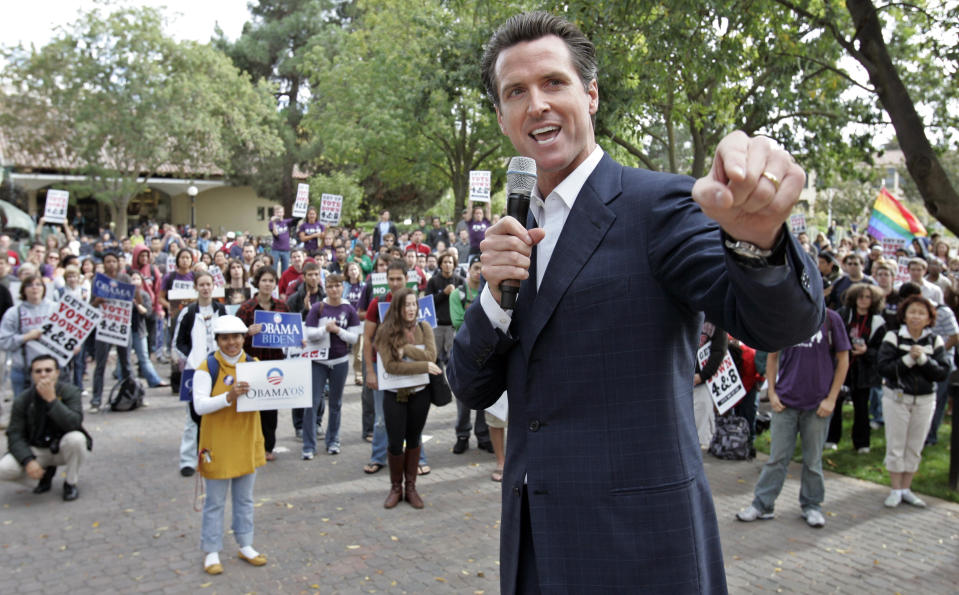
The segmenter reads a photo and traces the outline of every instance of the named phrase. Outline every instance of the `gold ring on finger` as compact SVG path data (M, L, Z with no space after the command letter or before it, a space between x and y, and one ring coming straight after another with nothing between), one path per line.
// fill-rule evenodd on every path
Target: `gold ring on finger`
M772 183L777 191L779 190L781 183L779 178L773 174L767 171L763 171L761 175Z

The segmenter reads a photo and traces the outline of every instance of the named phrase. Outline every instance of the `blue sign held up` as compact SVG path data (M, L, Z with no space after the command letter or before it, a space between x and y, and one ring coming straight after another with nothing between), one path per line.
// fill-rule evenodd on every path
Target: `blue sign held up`
M264 329L252 337L252 347L271 348L301 347L303 339L303 324L302 316L298 313L288 313L258 310L254 314L254 324L262 324Z
M130 301L134 299L135 288L133 284L120 282L101 273L95 275L92 291L93 297Z
M193 395L193 381L195 373L195 370L191 369L184 369L181 373L181 379L179 397L179 401L192 401Z
M428 295L419 299L418 304L419 310L418 321L425 321L429 323L432 328L437 328L437 321L433 295ZM379 301L378 304L378 311L381 323L390 307L390 302Z

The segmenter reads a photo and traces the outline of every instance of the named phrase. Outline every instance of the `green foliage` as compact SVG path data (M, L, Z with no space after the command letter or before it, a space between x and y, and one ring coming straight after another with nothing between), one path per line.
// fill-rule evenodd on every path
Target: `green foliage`
M413 215L425 211L449 188L454 194L454 209L443 217L452 217L466 202L469 170L490 169L501 185L505 144L492 111L482 94L478 63L479 50L491 31L481 24L474 8L446 2L407 3L394 0L370 0L357 3L361 16L352 22L350 31L342 31L335 45L339 50L334 56L320 48L311 52L308 61L315 92L314 100L302 126L324 145L324 159L338 168L353 170L373 191L366 197L371 206L389 208L399 215Z
M220 167L230 173L234 155L253 156L270 154L279 148L271 128L275 115L268 96L232 67L226 58L208 46L188 42L179 44L164 34L161 13L147 7L104 14L98 8L88 13L39 51L17 47L4 51L8 62L2 79L9 91L0 107L0 118L10 142L42 160L87 176L87 182L76 186L75 191L90 194L107 205L121 235L126 233L126 207L130 199L147 188L146 180L165 167L186 176Z
M618 148L622 158L647 168L703 176L719 140L734 129L771 136L800 158L804 166L825 174L865 156L871 129L850 136L842 131L847 122L873 123L878 115L861 101L843 94L852 85L837 66L843 51L828 39L808 29L789 11L768 0L685 0L667 3L647 1L585 1L550 3L554 10L566 13L595 42L600 62L600 107L596 127L606 149Z
M233 181L252 186L260 196L270 198L289 207L295 198L294 168L307 166L319 157L323 145L302 130L300 124L314 90L311 86L305 67L305 56L313 49L322 53L336 50L329 42L336 39L337 29L349 21L346 12L349 4L336 0L261 0L249 6L253 19L245 24L241 36L234 42L229 42L218 29L214 45L232 58L234 64L273 95L275 108L280 114L277 130L283 144L283 150L251 164L241 160L234 167Z

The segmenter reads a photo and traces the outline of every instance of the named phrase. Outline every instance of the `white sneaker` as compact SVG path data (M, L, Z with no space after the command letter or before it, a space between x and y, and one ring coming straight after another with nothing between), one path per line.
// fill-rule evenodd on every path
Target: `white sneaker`
M862 447L858 449L857 448L857 453L860 454L869 454L870 452L870 448L868 447Z
M836 443L830 442L825 442L824 445L824 450L834 450L832 451L838 450L838 446Z
M743 522L751 522L757 520L769 520L774 518L774 513L771 512L767 513L763 513L752 505L751 505L744 509L743 509L737 513L737 519Z
M901 500L906 503L914 506L922 508L926 507L926 503L921 499L909 490L905 490L901 495Z
M902 496L898 490L892 490L884 502L885 507L893 508L897 507L902 501Z
M314 458L314 453L312 452L305 452L303 453L302 454L302 460L313 460Z
M872 430L878 430L883 426L878 422L874 421L870 421L870 426Z
M815 509L808 509L803 511L802 516L810 527L817 528L821 528L825 526L825 521L824 517L820 511Z

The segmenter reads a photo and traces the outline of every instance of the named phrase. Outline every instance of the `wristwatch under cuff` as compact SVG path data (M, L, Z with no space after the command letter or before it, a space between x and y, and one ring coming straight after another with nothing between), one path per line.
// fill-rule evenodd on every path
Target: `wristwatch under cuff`
M784 225L780 231L774 246L771 250L763 249L752 243L733 238L721 230L723 244L732 257L740 264L753 268L760 268L785 264L785 237L787 232Z

